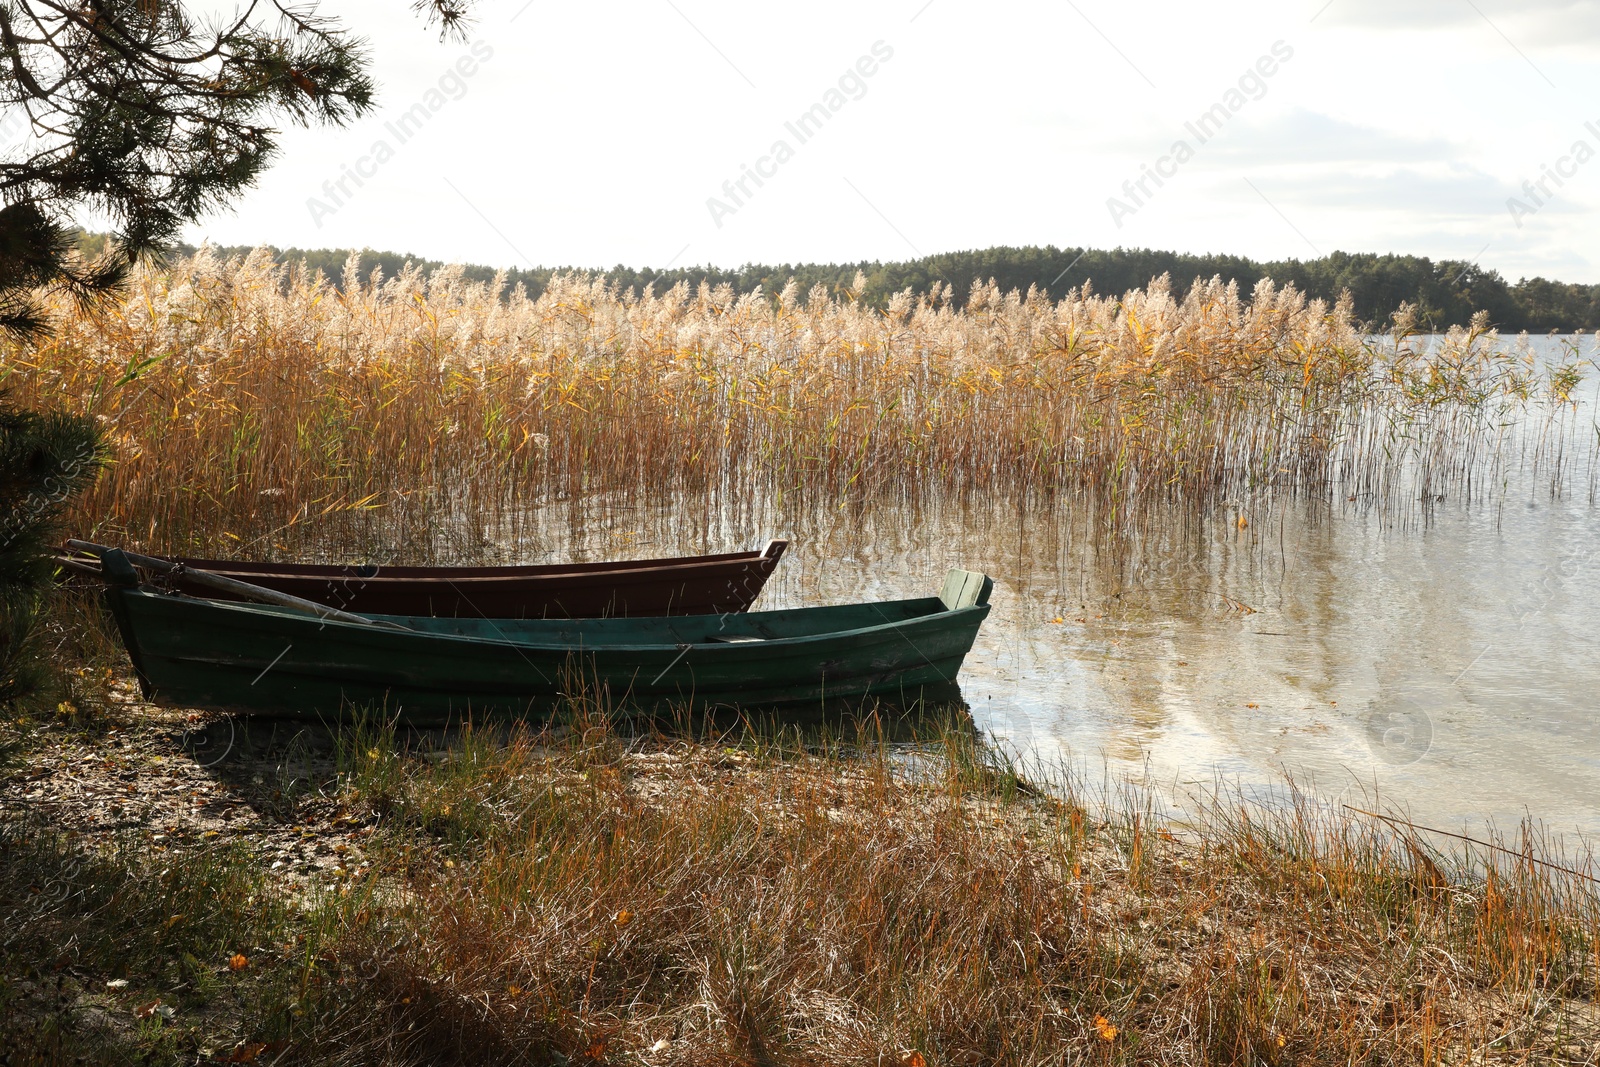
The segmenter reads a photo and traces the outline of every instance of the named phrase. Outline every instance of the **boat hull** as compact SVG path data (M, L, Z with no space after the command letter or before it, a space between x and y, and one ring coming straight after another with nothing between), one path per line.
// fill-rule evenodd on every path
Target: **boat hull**
M788 543L777 539L759 551L667 559L514 567L442 568L256 563L228 560L178 559L174 562L347 611L362 614L511 619L637 617L713 614L748 611L778 563ZM166 583L181 593L212 599L232 599L179 574Z
M106 593L148 700L162 704L334 721L378 709L406 724L429 725L486 715L542 716L572 701L607 711L657 713L725 708L801 708L873 700L903 705L953 699L957 673L989 609L986 603L951 610L938 598L733 615L642 619L536 620L386 617L410 631L326 621L284 609L193 599L113 586Z

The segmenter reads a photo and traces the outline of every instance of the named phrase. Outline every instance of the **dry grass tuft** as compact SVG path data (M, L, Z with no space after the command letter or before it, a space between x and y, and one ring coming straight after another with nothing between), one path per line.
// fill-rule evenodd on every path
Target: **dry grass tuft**
M501 747L470 743L443 761L355 761L346 788L386 814L398 881L373 880L332 950L347 972L378 976L355 995L387 1004L377 1034L405 1033L415 1062L437 1062L468 1046L472 1057L516 1063L519 1049L612 1062L889 1064L1045 1064L1068 1058L1147 1063L1425 1063L1599 1048L1593 1000L1600 897L1580 881L1559 881L1533 863L1486 871L1366 820L1319 811L1307 801L1280 813L1212 801L1189 827L996 787L1012 780L960 734L926 747L909 778L881 750L742 752L684 744L617 746L524 733Z

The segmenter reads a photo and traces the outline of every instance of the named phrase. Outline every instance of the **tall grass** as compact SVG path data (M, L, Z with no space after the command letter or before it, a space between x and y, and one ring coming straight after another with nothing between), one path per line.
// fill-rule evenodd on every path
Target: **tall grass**
M1277 811L1213 795L1182 828L1135 806L1100 807L1070 793L1044 799L1006 788L1012 776L957 734L925 747L921 775L907 779L876 745L817 751L767 742L760 749L640 744L592 730L463 743L444 760L397 758L392 740L348 745L344 797L382 813L401 888L374 880L325 950L355 987L323 1004L356 1044L417 1062L628 1061L755 1064L1360 1063L1521 1062L1593 1049L1600 903L1591 883L1531 862L1486 863L1305 799Z
M621 296L601 279L558 277L538 299L466 282L452 269L335 285L255 255L225 262L207 254L138 275L123 304L93 319L61 308L62 329L40 348L6 352L7 384L24 399L63 398L105 422L117 450L114 469L79 507L80 527L162 549L247 546L257 554L405 545L412 553L461 554L523 538L533 509L604 498L616 506L692 494L723 516L778 501L818 505L956 494L1093 495L1113 522L1153 500L1203 507L1237 491L1404 493L1397 480L1408 470L1442 483L1469 477L1494 439L1483 412L1501 402L1560 393L1563 382L1507 350L1480 320L1432 347L1408 343L1402 321L1392 342L1378 345L1357 331L1347 302L1331 307L1265 281L1247 298L1216 279L1175 295L1163 279L1117 298L1078 289L1061 300L978 285L958 312L944 291L925 298L902 292L877 311L847 293L735 294L726 287Z
M1196 798L1182 823L1163 817L1128 784L1105 803L1055 773L1049 790L1031 785L966 731L923 733L912 767L872 729L805 735L759 731L710 737L622 734L582 708L556 727L423 738L364 723L331 737L336 766L311 800L225 845L175 834L156 852L142 834L91 845L6 805L0 825L0 1045L15 1062L530 1064L1056 1065L1063 1063L1295 1065L1593 1062L1600 1040L1600 901L1589 856L1563 858L1530 832L1496 850L1445 848L1420 834L1302 797L1272 807L1221 793ZM270 873L250 837L346 834L360 826L361 866L308 877ZM224 780L268 767L235 755Z

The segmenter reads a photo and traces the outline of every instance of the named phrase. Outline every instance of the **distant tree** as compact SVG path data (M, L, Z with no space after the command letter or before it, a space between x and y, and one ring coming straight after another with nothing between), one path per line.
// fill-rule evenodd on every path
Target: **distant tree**
M662 294L676 285L726 284L742 295L759 288L772 300L793 279L803 297L818 285L832 297L847 291L859 269L868 279L861 301L880 308L896 293L908 289L919 296L949 289L953 306L964 306L974 282L997 281L1003 290L1036 288L1055 299L1088 283L1097 295L1119 296L1165 275L1180 296L1195 282L1220 277L1247 293L1265 277L1332 305L1348 290L1357 320L1375 330L1384 330L1403 303L1415 306L1421 326L1440 330L1469 323L1476 311L1485 310L1501 332L1600 329L1600 286L1528 278L1509 286L1498 272L1468 262L1412 256L1335 252L1317 259L1259 262L1232 255L1197 255L1146 249L1104 250L1029 246L949 252L901 262L866 261L838 264L747 264L735 269L681 267L662 270L618 265L605 272L573 267L499 268L487 265L462 265L462 277L482 284L502 276L507 292L520 285L529 297L538 297L557 273L604 276L622 292ZM350 249L271 249L278 262L317 272L342 285ZM365 284L378 269L391 278L409 264L426 274L446 264L403 254L360 249L358 278ZM253 250L247 247L214 248L219 255L242 257ZM101 235L80 235L80 245L98 249Z
M276 153L277 121L342 124L371 108L374 90L364 42L310 6L274 0L249 3L237 17L202 24L179 0L0 0L0 165L0 331L27 338L46 328L37 293L51 288L90 304L116 289L138 258L170 247L183 224L228 201L254 182ZM88 210L108 220L114 232L103 253L92 258L79 256L71 227L72 214ZM415 7L446 34L463 30L468 0L417 0Z

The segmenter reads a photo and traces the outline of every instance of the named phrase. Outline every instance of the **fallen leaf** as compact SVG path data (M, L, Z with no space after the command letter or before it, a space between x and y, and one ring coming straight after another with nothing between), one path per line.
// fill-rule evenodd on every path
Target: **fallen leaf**
M1118 1029L1104 1015L1095 1015L1093 1022L1099 1037L1102 1041L1109 1042L1114 1041L1118 1033Z
M267 1047L266 1043L251 1043L237 1047L225 1062L238 1063L249 1063L255 1061Z
M902 1055L901 1060L903 1067L926 1067L926 1061L922 1054L918 1051L914 1050Z
M230 970L236 972L244 969L249 966L249 961L247 957L242 954L235 953L229 958L228 965Z
M615 924L619 927L626 927L632 920L633 914L630 910L624 909L617 912L614 918Z

